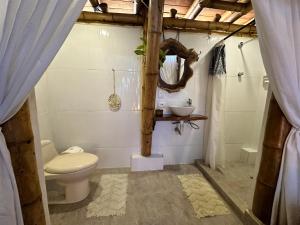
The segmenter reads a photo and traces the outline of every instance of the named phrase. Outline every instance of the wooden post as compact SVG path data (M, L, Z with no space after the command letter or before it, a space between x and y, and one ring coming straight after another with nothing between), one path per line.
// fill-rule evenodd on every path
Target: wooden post
M24 225L45 225L46 223L42 200L42 195L39 180L34 147L34 139L30 119L29 105L27 101L15 116L5 123L1 125L3 133L5 137L7 145L11 155L12 164L14 171L18 188L22 210Z
M159 71L159 51L160 37L162 32L163 12L163 0L151 0L149 4L148 17L147 39L146 58L145 72L143 74L142 101L142 116L141 139L141 152L143 156L150 156L151 154L152 132L153 128L154 108L155 110L156 90L157 86Z
M291 129L291 126L285 117L273 95L271 98L268 115L263 146L262 154L259 171L257 179L256 184L253 202L252 210L255 216L262 221L266 225L270 224L271 214L275 191L279 174L283 150L286 139Z

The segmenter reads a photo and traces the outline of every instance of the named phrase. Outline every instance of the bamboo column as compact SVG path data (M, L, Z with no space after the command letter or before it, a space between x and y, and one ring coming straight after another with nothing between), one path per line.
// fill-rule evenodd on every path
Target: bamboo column
M262 221L266 225L270 224L271 215L274 196L278 178L285 141L291 129L291 126L285 117L280 108L274 96L272 96L270 103L263 145L262 156L258 176L257 178L254 196L252 210L255 216Z
M143 156L150 156L151 154L152 135L156 93L159 71L159 51L160 37L162 32L163 12L163 0L150 0L149 5L148 16L147 39L146 58L145 71L143 74L142 101L142 122L141 133L142 139L141 148L141 152Z
M19 193L24 223L26 225L46 225L42 199L42 195L40 187L38 174L34 146L34 139L30 119L29 105L27 101L15 116L5 123L1 125L11 157L13 167L15 175Z

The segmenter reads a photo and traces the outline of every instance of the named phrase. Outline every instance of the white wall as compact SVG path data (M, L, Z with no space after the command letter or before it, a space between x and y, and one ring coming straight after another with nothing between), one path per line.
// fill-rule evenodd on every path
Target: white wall
M41 134L42 138L49 138L53 140L60 151L72 145L78 145L100 156L100 167L128 167L130 163L130 154L140 150L140 58L135 55L133 51L140 42L139 38L142 32L141 28L137 27L86 24L76 24L63 46L41 80L36 87L37 103ZM264 74L257 42L253 42L244 47L245 59L243 64L242 56L237 46L240 41L248 39L235 37L226 41L227 50L228 74L228 90L226 95L228 128L231 128L230 122L234 117L242 121L241 126L230 130L226 135L228 152L235 153L230 147L236 148L246 142L250 144L255 142L255 132L251 132L242 119L246 117L247 121L256 121L259 111L254 108L260 103L252 99L262 95L256 93L260 91L260 80ZM199 61L193 65L194 75L188 83L187 87L179 93L170 94L158 89L157 102L167 103L185 100L191 98L196 108L195 112L205 114L205 110L207 78L207 70L209 62L208 51L221 37L215 35L210 38L207 34L189 33L180 33L180 41L188 48L194 48L197 52L202 51ZM204 121L198 122L201 130L194 130L186 126L182 136L177 135L174 131L174 126L169 122L157 122L153 137L153 152L160 152L164 154L166 164L185 163L191 163L194 159L202 157L202 149L204 126ZM106 101L113 90L112 68L117 69L116 80L117 93L122 97L122 109L118 112L110 112ZM237 79L237 74L242 69L246 74L240 83ZM165 37L176 37L175 33L168 32ZM245 99L249 100L250 106L246 107ZM240 135L235 138L230 138L236 134ZM244 97L236 97L234 92L240 96ZM237 104L243 102L243 107ZM253 135L249 141L249 134ZM243 135L239 134L242 129Z
M50 104L48 96L48 89L47 80L48 78L46 74L44 74L38 83L35 88L36 96L37 107L38 115L38 119L39 127L41 138L46 138L52 140L53 140L52 129L51 123L50 123L52 116L50 110Z
M135 27L99 25L76 24L70 34L41 81L37 86L37 102L41 125L45 125L45 107L39 107L47 104L49 112L47 117L50 121L53 139L57 148L63 150L70 146L75 145L81 146L87 151L99 155L100 159L99 167L124 167L129 165L129 155L133 152L139 152L140 129L139 96L139 77L140 59L132 52L140 42L141 28ZM122 98L122 109L118 112L110 112L107 102L109 96L113 91L113 83L112 68L116 68L116 91ZM42 138L48 138L49 131L45 127L41 131ZM47 93L41 93L45 88Z
M225 104L225 153L226 161L238 161L240 158L240 149L243 147L251 147L256 149L259 141L261 127L267 91L263 85L263 78L266 74L260 54L259 45L257 40L250 41L240 50L238 46L240 42L245 42L252 39L250 38L232 37L226 40L226 56L227 70ZM189 98L193 99L193 103L196 107L195 113L205 114L206 92L209 62L210 58L209 50L224 36L216 35L209 36L206 34L182 33L179 40L188 48L194 48L198 53L201 51L198 62L193 65L194 75L188 83L187 87L179 93L174 94L169 94L162 90L158 90L157 97L157 105L163 104L170 105L176 102L181 101L185 102ZM158 131L154 133L154 150L162 151L174 158L179 162L186 158L197 157L200 149L202 152L203 132L203 123L200 123L201 127L201 131L197 131L190 129L185 129L183 136L177 136L173 130L174 126L169 123L160 123ZM166 36L175 38L177 34L168 32ZM240 71L245 74L240 78L237 76Z
M260 133L265 106L267 91L263 85L263 78L266 74L259 50L259 45L257 40L249 42L241 50L237 47L241 39L236 37L231 39L231 41L226 41L227 65L226 95L225 98L225 138L226 160L229 161L237 161L240 157L240 149L243 147L251 147L257 149L259 141ZM244 75L240 78L236 75L240 72L244 72Z
M188 82L186 87L179 92L173 93L169 93L158 88L157 95L157 105L170 105L178 103L185 102L191 97L193 104L196 108L194 112L205 115L207 78L208 74L209 58L207 54L213 45L219 38L213 38L213 40L208 40L208 34L192 33L180 33L179 37L179 41L188 48L193 48L198 53L200 53L198 62L195 62L192 66L194 73L192 78ZM203 139L205 122L203 121L196 122L200 127L199 131L192 129L189 125L185 125L183 133L181 136L174 132L175 125L170 122L157 122L153 136L153 152L163 152L166 157L166 161L168 164L181 163L191 163L196 159L202 158ZM165 38L176 38L177 34L174 32L165 32ZM163 109L169 112L167 107Z

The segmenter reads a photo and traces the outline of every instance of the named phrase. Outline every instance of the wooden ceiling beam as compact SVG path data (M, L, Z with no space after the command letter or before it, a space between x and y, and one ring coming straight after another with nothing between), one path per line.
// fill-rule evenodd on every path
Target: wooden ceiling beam
M194 0L192 4L185 15L184 18L189 19L195 19L198 15L202 9L201 8L201 0Z
M132 14L114 13L105 13L85 12L81 12L81 13L77 21L79 22L92 23L104 23L113 24L128 25L139 26L143 26L144 22L144 18L141 16Z
M192 31L206 33L213 32L230 33L235 31L242 27L241 25L237 25L229 23L220 22L200 21L193 20L187 19L182 19L164 18L163 23L164 29L178 30L187 31L194 32ZM250 35L250 36L258 34L256 32L256 27L254 26L248 26L239 32L239 34Z
M210 4L206 4L206 1L203 1L202 6L205 7L211 8L220 9L228 11L243 12L247 11L249 7L249 3L251 5L251 9L252 7L251 2L246 4L244 3L229 2L217 0L215 1L210 1Z
M194 1L188 11L184 17L184 18L189 19L195 19L201 12L204 8L211 8L224 10L229 11L240 12L237 17L234 18L233 21L237 20L237 19L246 14L250 11L252 10L252 6L251 2L245 3L229 2L217 0L216 1L206 0L194 0Z
M198 21L189 19L165 18L163 18L163 25L164 29L177 30L187 31L192 32L203 32L201 33L213 32L230 33L242 27L241 25L237 25L229 23L220 22ZM112 13L108 13L102 14L104 13L86 12L82 12L78 18L78 22L93 23L104 23L124 25L143 26L144 22L144 18L142 16L131 14ZM249 26L241 31L239 34L248 35L252 35L250 36L256 35L256 26Z
M251 1L249 1L249 2L245 4L245 6L241 12L236 17L231 20L231 23L235 22L237 20L244 15L248 13L253 9L252 6Z

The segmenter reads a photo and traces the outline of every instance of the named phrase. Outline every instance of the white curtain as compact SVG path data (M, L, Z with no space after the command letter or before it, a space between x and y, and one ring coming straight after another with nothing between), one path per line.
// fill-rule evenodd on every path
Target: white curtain
M218 167L225 167L225 160L224 137L224 120L225 112L224 114L225 101L226 79L226 75L209 75L208 80L207 93L207 97L206 114L208 115L208 119L206 123L204 142L205 156L205 164L210 166L212 169L216 169Z
M270 86L274 94L277 101L286 117L293 127L287 139L285 144L283 157L273 205L271 225L296 225L300 224L300 0L252 0L254 8L258 31L261 51L265 67L270 79Z
M225 103L226 79L226 62L225 45L223 40L221 40L210 50L210 54L208 56L210 59L209 71L207 87L206 100L206 113L208 116L208 120L206 121L204 137L204 146L205 154L204 156L205 164L209 166L213 169L220 167L225 167L224 131Z
M1 0L0 7L0 124L2 124L11 118L19 109L61 46L66 37L70 31L86 1L84 0ZM9 152L6 145L5 140L0 127L0 225L21 225L23 222L16 183L11 163Z

